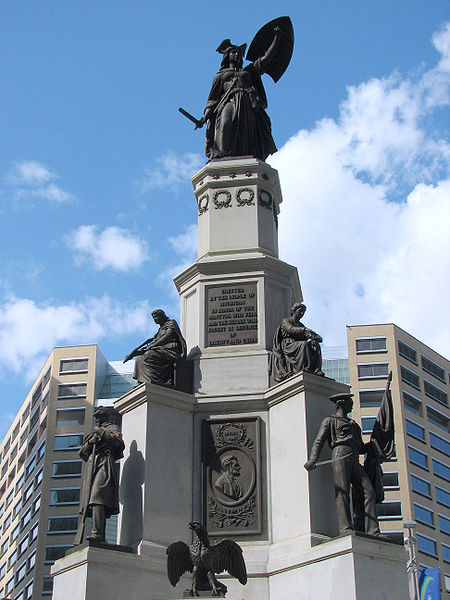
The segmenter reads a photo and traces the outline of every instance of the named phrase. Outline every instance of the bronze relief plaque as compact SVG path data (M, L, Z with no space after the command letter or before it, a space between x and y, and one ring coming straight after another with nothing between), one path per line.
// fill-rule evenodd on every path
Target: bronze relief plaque
M226 284L218 286L208 286L206 290L206 338L205 343L206 347L225 346L235 346L258 343L257 285L255 281L238 284Z
M244 535L262 533L261 494L260 431L260 417L252 418L213 420L204 420L202 434L203 492L203 519L210 535Z

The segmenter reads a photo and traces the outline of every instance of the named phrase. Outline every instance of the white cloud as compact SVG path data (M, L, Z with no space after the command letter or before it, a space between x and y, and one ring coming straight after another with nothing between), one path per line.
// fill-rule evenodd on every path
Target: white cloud
M25 200L33 197L49 201L57 204L66 202L74 197L54 182L59 177L42 164L33 160L27 160L19 162L15 162L13 170L5 177L6 188L5 192L12 195L18 200Z
M433 109L449 104L449 50L450 30L448 25L432 38L436 48L444 55L436 67L425 72L415 80L394 75L348 88L348 98L341 104L339 120L323 119L310 131L299 131L270 161L279 170L284 199L281 209L279 233L281 257L298 266L305 299L309 309L306 318L312 328L324 334L326 345L342 344L345 340L345 324L394 322L442 353L450 353L448 334L450 323L447 299L450 288L450 256L448 240L448 225L450 217L449 143L435 135L432 122Z
M116 301L106 296L99 298L86 298L83 302L57 305L49 303L37 304L33 300L11 296L0 303L0 364L17 372L28 373L31 380L53 347L62 344L98 343L102 338L120 336L136 332L148 331L150 310L147 300L131 306Z
M170 151L155 160L155 166L150 168L145 168L143 178L136 183L141 193L145 193L152 189L163 188L173 190L186 183L204 163L205 159L200 154L188 153L179 156L174 151Z
M159 275L159 281L173 296L179 298L172 279L190 266L197 257L197 244L198 230L197 225L192 225L187 228L185 232L174 237L169 237L169 242L176 254L180 256L180 260L167 268Z
M102 270L108 268L124 272L138 268L149 258L147 243L127 230L113 226L105 228L103 231L97 232L97 227L93 225L83 225L72 231L66 238L66 243L75 253L75 262L79 265L88 260L96 270Z

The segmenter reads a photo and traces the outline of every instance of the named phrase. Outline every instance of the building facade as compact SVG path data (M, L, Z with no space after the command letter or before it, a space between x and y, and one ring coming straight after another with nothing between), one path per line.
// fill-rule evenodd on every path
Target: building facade
M83 463L78 454L83 436L93 428L93 412L96 405L111 405L114 399L134 387L128 365L126 373L120 363L108 363L95 344L57 348L53 350L45 363L0 446L0 597L15 600L48 600L52 593L51 565L71 547L77 524ZM115 520L110 519L106 538L115 542Z
M368 441L375 421L389 371L394 372L391 386L395 417L396 445L396 456L389 462L383 464L385 495L385 500L378 508L381 531L401 541L403 537L403 521L412 520L417 522L418 563L423 566L439 567L441 574L441 588L450 593L450 440L449 432L450 414L448 403L450 362L427 346L394 324L347 326L349 375L355 402L353 416L362 426L364 441Z

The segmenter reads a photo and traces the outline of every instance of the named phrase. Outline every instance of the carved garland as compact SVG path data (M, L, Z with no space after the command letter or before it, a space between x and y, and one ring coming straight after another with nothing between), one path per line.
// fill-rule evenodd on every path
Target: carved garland
M254 205L254 192L251 188L245 187L244 188L240 188L236 193L236 198L238 206L239 206L250 205L248 206ZM242 198L242 194L245 194L243 193L248 194L248 198Z
M197 202L198 206L198 214L199 216L205 213L208 209L209 203L209 199L207 193L199 198Z
M208 520L210 524L218 528L224 528L232 526L237 527L248 527L255 524L255 516L256 502L254 497L251 497L241 508L221 508L213 498L208 498Z
M214 193L213 197L213 201L216 209L220 209L224 207L230 207L231 205L231 201L232 197L230 192L227 190L219 190ZM224 195L222 194L226 195L226 200L219 200L220 195Z

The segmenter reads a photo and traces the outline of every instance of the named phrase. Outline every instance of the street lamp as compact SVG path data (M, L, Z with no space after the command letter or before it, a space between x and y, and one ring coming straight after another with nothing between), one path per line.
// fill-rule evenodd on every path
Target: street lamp
M417 522L410 520L412 521L404 521L403 525L405 529L405 544L407 548L409 557L407 564L407 570L411 583L412 594L413 592L412 600L420 600L420 594L418 578L418 572L416 560L416 553L415 549L416 543L416 539L414 535L414 530L417 526Z

